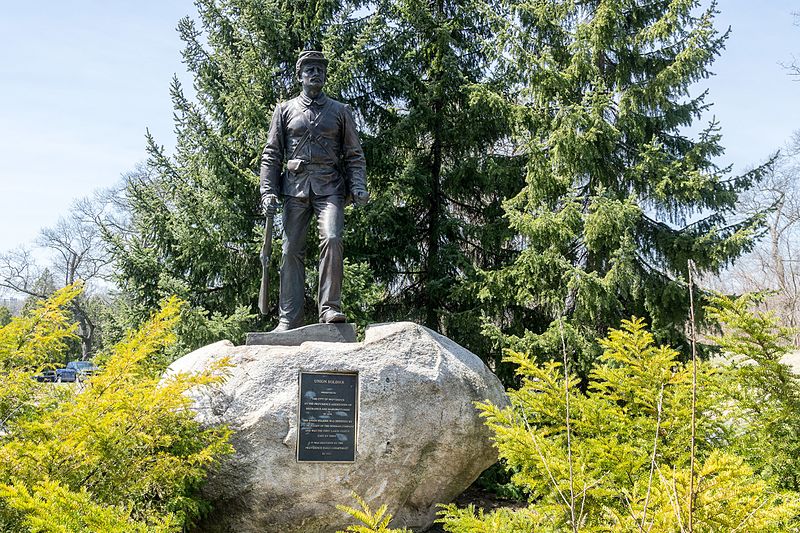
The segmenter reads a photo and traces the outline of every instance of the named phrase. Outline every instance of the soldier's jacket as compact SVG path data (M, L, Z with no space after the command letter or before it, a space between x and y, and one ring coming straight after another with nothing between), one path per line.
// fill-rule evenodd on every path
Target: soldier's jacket
M352 189L365 188L365 159L357 134L356 126L350 110L345 104L329 98L323 93L314 101L302 93L297 98L276 105L261 162L260 179L261 196L268 194L307 198L312 190L317 196L339 195L347 197Z

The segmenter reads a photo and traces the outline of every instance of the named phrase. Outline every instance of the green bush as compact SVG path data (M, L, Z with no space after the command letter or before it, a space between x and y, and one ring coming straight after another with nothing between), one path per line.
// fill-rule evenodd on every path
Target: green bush
M202 513L205 506L196 493L210 466L232 451L227 428L203 428L194 420L186 390L220 382L226 363L196 375L175 375L161 381L163 351L171 344L182 303L174 299L167 300L156 315L99 358L103 367L100 373L76 387L37 383L32 376L59 359L75 332L64 309L80 292L79 288L67 287L0 330L0 376L5 386L0 391L0 531L62 532L83 531L113 532L180 531Z
M502 510L490 513L444 505L440 520L450 533L541 531L685 531L691 522L693 531L785 531L800 513L800 497L795 493L778 491L754 474L753 469L727 447L731 430L731 405L725 395L730 372L698 363L696 430L692 447L692 366L678 362L677 352L665 346L657 346L641 320L633 319L601 341L604 351L601 361L591 371L588 391L579 390L577 376L566 374L561 363L538 364L527 355L511 352L507 358L518 366L522 387L508 393L513 406L502 409L487 403L478 406L492 431L501 457L517 471L511 480L528 491L532 502L522 511Z
M513 472L512 482L530 496L528 507L516 510L502 508L488 513L471 505L463 510L452 504L443 506L438 522L450 533L507 533L560 531L749 532L797 530L800 526L800 495L791 490L800 457L797 453L800 429L800 386L791 371L778 360L787 350L786 329L779 327L771 315L749 313L750 298L735 300L719 297L707 311L725 327L726 335L715 340L722 349L748 363L730 367L698 362L694 387L692 363L680 363L676 350L657 345L641 319L632 319L600 341L605 353L592 369L587 390L579 388L579 379L555 362L540 364L527 355L509 351L507 361L516 364L522 387L508 392L512 406L502 409L488 403L477 405L492 431L499 454ZM388 531L390 516L378 524L366 507L366 514L347 511L369 527L351 526L364 533ZM692 394L697 393L693 432Z
M762 478L781 489L800 491L800 380L790 367L781 362L783 357L794 349L791 340L792 330L782 326L774 313L749 311L758 303L758 296L749 294L735 299L720 296L712 299L707 311L708 315L723 325L724 334L714 339L727 357L728 378L724 380L727 416L732 422L730 440L732 450L746 460Z

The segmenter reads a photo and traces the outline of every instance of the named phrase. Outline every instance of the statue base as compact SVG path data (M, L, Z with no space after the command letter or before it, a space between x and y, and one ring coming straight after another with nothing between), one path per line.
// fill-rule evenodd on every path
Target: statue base
M328 533L347 529L353 518L337 509L336 505L353 505L351 490L371 496L394 511L393 527L425 531L432 525L440 509L437 504L451 501L498 459L489 431L473 406L476 401L490 402L501 409L509 405L501 383L477 356L443 336L421 326L407 322L371 325L365 330L363 343L310 342L300 346L236 346L224 340L197 350L172 363L169 373L194 373L211 366L223 356L231 359L226 380L216 386L189 390L196 419L205 427L223 424L233 431L230 442L236 451L212 470L202 488L203 498L214 506L191 531L195 533ZM297 461L306 441L302 434L301 405L316 408L302 416L315 416L320 434L306 436L319 438L319 454L355 449L355 462L325 459L321 462ZM306 395L307 374L329 374L340 379L324 380L326 397ZM319 424L328 409L323 404L339 404L330 422ZM354 399L341 394L354 380L358 384ZM355 431L355 436L332 429L341 424ZM317 329L337 326L310 326Z
M313 324L282 332L249 332L246 336L246 345L298 346L307 341L326 342L355 343L356 339L355 325L351 323L322 323L320 324Z

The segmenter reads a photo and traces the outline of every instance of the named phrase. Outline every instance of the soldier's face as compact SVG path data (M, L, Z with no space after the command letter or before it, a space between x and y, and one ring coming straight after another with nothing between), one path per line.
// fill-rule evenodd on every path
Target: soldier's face
M307 63L302 68L300 72L300 80L304 88L321 89L325 82L326 78L326 69L322 64L314 63Z

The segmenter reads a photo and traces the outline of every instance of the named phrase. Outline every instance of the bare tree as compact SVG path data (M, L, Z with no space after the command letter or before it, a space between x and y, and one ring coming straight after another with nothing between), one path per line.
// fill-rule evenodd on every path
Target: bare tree
M84 294L72 303L71 310L78 324L78 335L81 341L82 359L91 356L96 326L93 310L93 291L102 288L103 282L108 279L110 258L98 221L108 217L104 214L110 209L109 198L114 195L104 190L91 197L78 200L73 204L68 215L60 218L54 226L42 229L34 247L22 247L0 255L0 286L15 292L35 298L46 298L55 288L79 282L86 284ZM42 278L49 274L53 276L53 283L42 283ZM47 262L47 268L41 265Z
M800 80L800 61L794 56L792 62L788 64L783 64L784 67L789 71L791 75ZM800 27L800 12L793 12L794 22L795 26Z
M742 258L718 279L710 282L711 286L727 292L735 293L761 291L768 292L762 305L765 309L775 311L786 324L796 328L800 326L800 243L800 129L776 158L771 171L760 185L742 196L744 210L749 213L767 210L766 229L764 237L750 254ZM800 82L800 59L794 57L791 62L782 65ZM800 12L793 12L794 24L800 28ZM800 348L800 332L794 338L794 344Z
M743 209L749 213L767 211L765 235L752 252L743 258L723 275L720 288L735 292L758 291L770 291L763 303L764 308L775 311L789 326L800 327L800 251L797 246L800 241L800 132L798 132L788 146L777 158L770 172L760 185L743 197ZM800 334L794 341L800 346Z

